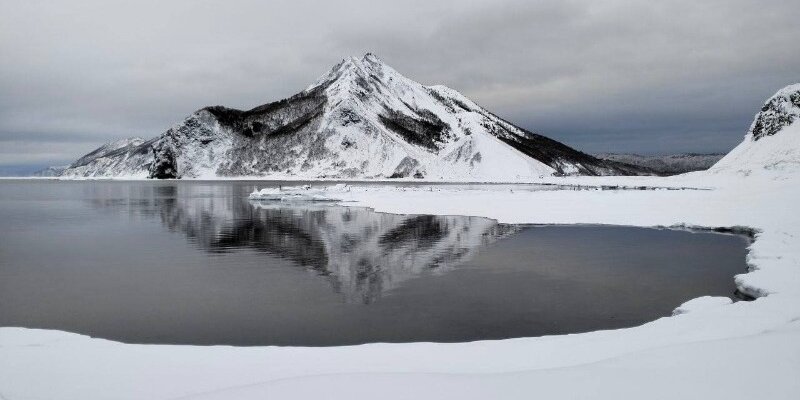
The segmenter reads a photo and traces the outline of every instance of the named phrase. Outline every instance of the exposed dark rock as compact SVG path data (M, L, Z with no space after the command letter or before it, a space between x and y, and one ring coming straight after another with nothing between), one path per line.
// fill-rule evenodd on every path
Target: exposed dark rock
M170 179L179 178L180 176L177 170L175 159L175 155L171 147L166 146L159 143L153 150L155 160L152 164L149 171L151 178L162 179Z
M420 178L425 177L423 173L417 169L420 165L419 161L410 157L405 157L398 165L395 169L393 173L389 178L402 178L412 176L416 178Z
M446 137L449 128L437 117L431 113L423 113L420 117L416 117L387 109L385 113L379 116L382 123L391 131L397 134L410 143L425 147L431 150L437 150Z
M754 140L758 140L764 137L773 135L796 120L800 115L800 86L796 85L780 91L766 102L757 115L751 128L751 132Z

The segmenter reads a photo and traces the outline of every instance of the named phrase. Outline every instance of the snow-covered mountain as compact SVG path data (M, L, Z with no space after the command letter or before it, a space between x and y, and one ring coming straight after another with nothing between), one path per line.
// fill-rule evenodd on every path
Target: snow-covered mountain
M152 152L151 147L155 139L147 141L141 138L129 138L115 141L106 144L83 156L71 164L61 173L61 177L107 177L122 176L143 177L147 176L149 166L152 162Z
M743 141L709 170L713 173L721 173L732 172L744 175L762 172L784 172L800 170L800 102L800 84L792 84L780 90L766 101L760 112L756 114L755 118Z
M141 142L99 155L91 153L75 163L65 172L65 176L97 176L144 175L154 178L184 178L234 176L257 176L279 178L401 178L408 177L449 180L484 180L488 181L528 179L545 175L583 175L639 174L642 169L621 163L596 158L543 136L526 131L496 116L454 90L443 86L424 86L403 76L370 53L360 58L353 57L342 61L303 91L289 98L244 111L219 106L207 107L197 111L151 142Z

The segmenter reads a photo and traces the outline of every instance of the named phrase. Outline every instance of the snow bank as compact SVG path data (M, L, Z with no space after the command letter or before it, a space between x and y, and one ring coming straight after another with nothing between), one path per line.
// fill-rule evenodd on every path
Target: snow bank
M705 296L690 300L682 304L673 311L673 316L688 313L694 311L718 307L732 304L732 299L725 297L720 297Z

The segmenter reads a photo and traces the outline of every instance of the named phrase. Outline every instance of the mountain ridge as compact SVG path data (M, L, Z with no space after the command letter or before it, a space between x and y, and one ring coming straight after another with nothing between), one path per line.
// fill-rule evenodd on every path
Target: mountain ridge
M722 153L686 153L655 155L646 155L631 153L595 153L594 156L601 159L610 160L637 166L651 171L657 175L668 176L690 172L707 170L722 158L726 154Z

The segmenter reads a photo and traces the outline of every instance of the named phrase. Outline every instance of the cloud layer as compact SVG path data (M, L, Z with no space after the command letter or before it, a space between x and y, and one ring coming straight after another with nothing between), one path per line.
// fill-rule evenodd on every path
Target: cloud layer
M405 75L426 84L447 84L513 122L587 151L678 152L726 151L739 142L762 101L782 86L800 80L798 5L797 1L672 1L650 2L602 1L354 1L318 2L296 1L150 1L128 2L104 1L0 1L0 165L64 163L108 140L131 136L154 137L197 108L217 103L245 109L298 92L342 58L371 51Z

